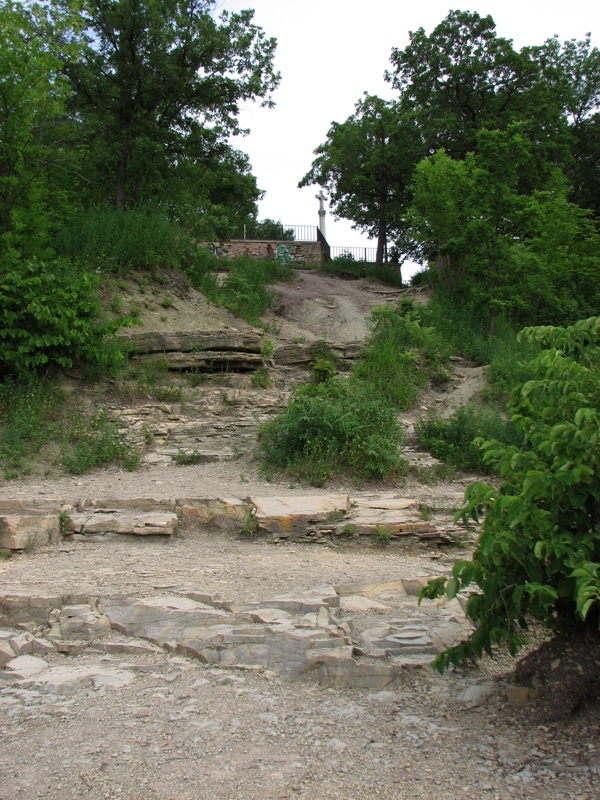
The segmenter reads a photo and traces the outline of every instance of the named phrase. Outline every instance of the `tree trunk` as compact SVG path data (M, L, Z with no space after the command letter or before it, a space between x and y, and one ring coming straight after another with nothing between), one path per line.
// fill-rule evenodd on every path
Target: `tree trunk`
M117 180L116 185L115 208L116 211L125 211L126 207L126 196L125 192L126 188L127 171L129 155L129 149L122 149L117 166Z
M378 235L376 255L376 265L383 265L384 259L387 263L387 240L386 223L384 219L380 219L378 229Z

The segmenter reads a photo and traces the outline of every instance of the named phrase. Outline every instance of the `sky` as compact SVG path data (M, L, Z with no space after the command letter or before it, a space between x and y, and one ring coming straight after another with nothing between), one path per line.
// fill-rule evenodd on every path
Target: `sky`
M581 39L591 31L593 45L600 46L600 4L595 0L548 0L544 3L504 0L458 2L383 0L221 0L220 6L230 12L252 7L255 11L254 22L278 42L275 65L281 74L281 84L274 94L275 109L261 108L258 103L245 105L240 116L241 125L251 130L250 134L233 142L235 146L249 155L253 173L265 195L259 206L259 219L269 218L296 225L317 225L319 202L315 199L319 186L298 189L297 184L310 168L316 147L325 141L332 121L343 122L353 113L355 104L365 91L389 100L397 95L383 77L393 47L403 49L409 42L409 32L423 27L428 34L445 18L451 8L493 16L498 35L512 40L516 49L542 43L557 33L561 41L573 38ZM376 246L365 235L352 230L350 221L335 220L326 203L326 233L331 246Z

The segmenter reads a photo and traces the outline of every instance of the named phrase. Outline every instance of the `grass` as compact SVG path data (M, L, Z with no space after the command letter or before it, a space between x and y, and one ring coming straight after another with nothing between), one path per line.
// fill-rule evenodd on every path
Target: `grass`
M6 379L0 386L0 461L4 478L13 479L28 474L39 459L49 457L64 470L73 474L81 474L94 467L117 463L129 471L138 467L140 455L129 444L123 431L102 411L92 414L86 414L73 408L57 381L49 378L35 378L30 376L19 379Z
M403 286L402 278L400 269L398 265L377 265L368 262L356 260L349 254L342 255L323 263L319 268L322 272L343 278L350 279L356 279L365 278L377 280L390 285L399 287Z
M276 294L271 287L272 283L282 280L291 280L293 273L292 268L267 259L255 260L248 257L241 257L233 261L220 263L221 268L228 270L225 278L220 284L214 273L207 273L194 286L199 289L214 303L224 306L251 324L259 326L261 317L275 302Z

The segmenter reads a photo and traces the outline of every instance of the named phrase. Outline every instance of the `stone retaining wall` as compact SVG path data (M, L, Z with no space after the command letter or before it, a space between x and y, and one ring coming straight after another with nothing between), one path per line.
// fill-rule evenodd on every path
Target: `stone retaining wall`
M274 259L278 245L285 245L295 267L304 265L319 266L325 258L324 248L320 242L277 241L257 240L233 240L221 244L212 243L207 246L215 249L217 255L228 258L233 259L246 254L255 259Z

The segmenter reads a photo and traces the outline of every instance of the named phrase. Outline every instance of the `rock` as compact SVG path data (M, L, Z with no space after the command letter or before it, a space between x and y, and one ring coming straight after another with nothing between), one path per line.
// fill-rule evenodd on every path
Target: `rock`
M20 685L26 688L30 687L46 693L55 694L59 696L71 696L76 694L87 686L118 688L131 682L136 678L133 673L117 669L108 669L99 665L90 666L56 667L49 669L43 674L34 676L20 682Z
M507 684L504 688L505 695L509 703L514 706L520 706L525 705L536 700L539 695L538 690L529 687L510 684Z
M228 527L223 521L232 521L239 525L243 524L250 510L250 503L235 498L218 498L214 499L190 499L179 501L181 509L181 515L183 519L196 520L203 524L212 524L218 527Z
M341 598L340 601L340 609L344 612L357 612L373 610L380 611L389 611L391 607L359 595L349 595Z
M404 581L398 579L397 581L364 583L358 584L344 584L335 586L335 590L340 597L352 595L361 595L368 598L373 598L384 593L392 593L401 595L406 594L404 586Z
M38 637L34 637L32 641L32 654L45 655L56 651L55 645L49 640L45 638Z
M60 532L58 512L51 514L7 514L0 517L0 547L15 550L26 549L58 540Z
M318 613L323 608L336 608L339 604L339 597L332 586L325 586L296 594L282 595L262 603L247 603L237 607L237 611L251 611L266 606L287 611L293 614L307 614L313 612Z
M14 636L10 639L10 643L17 657L18 656L25 655L33 653L33 635L27 632L25 632Z
M251 500L256 509L255 516L260 531L272 534L289 534L302 533L315 524L338 519L340 515L344 516L348 513L350 505L349 495L338 495L324 496L266 497L252 497Z
M161 358L164 354L173 353L193 353L202 357L208 351L248 353L261 354L262 339L259 335L252 332L243 332L233 329L225 329L221 331L206 332L196 331L172 331L168 332L136 331L125 331L120 336L130 343L137 354L146 354L157 353Z
M101 638L110 632L111 626L108 617L89 605L81 604L82 605L66 606L61 610L59 621L62 639L76 639L87 642Z
M90 514L75 514L71 515L73 533L86 535L111 533L141 535L171 535L177 531L178 523L178 516L172 512L142 512L135 514L98 510Z
M13 649L9 641L3 639L0 643L0 668L4 668L6 664L13 660L17 656Z
M457 702L464 704L468 708L473 708L479 705L481 701L495 692L496 686L494 682L485 682L478 684L474 684L461 691L457 696Z
M13 659L6 664L6 670L12 672L16 678L26 678L48 669L48 663L43 659L30 655L23 655Z

